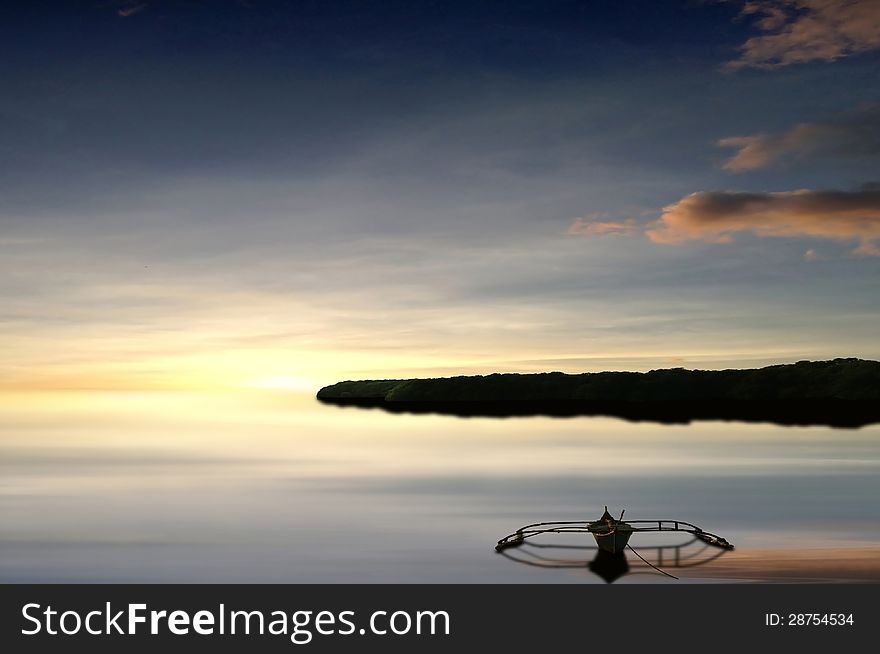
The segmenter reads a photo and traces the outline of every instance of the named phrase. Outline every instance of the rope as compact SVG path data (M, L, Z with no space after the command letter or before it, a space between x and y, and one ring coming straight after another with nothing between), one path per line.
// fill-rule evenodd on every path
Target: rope
M665 571L654 565L648 561L637 552L632 546L628 544L627 547L634 553L644 562L649 566L654 569L663 574L674 579L678 580L679 578Z

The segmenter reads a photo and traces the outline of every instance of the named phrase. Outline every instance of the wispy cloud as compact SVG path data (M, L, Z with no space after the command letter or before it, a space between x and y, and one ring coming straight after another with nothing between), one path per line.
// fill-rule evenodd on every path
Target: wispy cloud
M854 251L855 254L863 256L875 256L880 257L880 247L876 242L866 241L860 244Z
M127 4L117 10L117 15L124 18L132 16L141 12L148 7L148 3L138 3L136 4Z
M853 252L858 255L880 256L880 190L863 189L855 191L837 191L803 190L769 193L757 193L722 191L694 193L663 209L660 219L648 226L645 233L653 242L666 244L697 240L715 243L731 243L736 233L747 232L763 237L809 237L842 241L856 241L860 244Z
M581 234L604 235L618 236L621 235L628 235L636 232L638 228L637 223L632 219L616 220L609 220L610 214L603 212L596 212L583 217L578 218L569 226L568 233L574 235Z
M875 0L749 0L743 5L742 16L757 17L756 26L763 34L748 39L740 48L740 56L726 65L732 70L749 67L760 68L772 68L813 61L830 61L880 48L880 3Z
M740 172L762 168L782 159L815 156L850 157L880 156L880 105L874 104L835 116L830 120L819 122L803 122L782 133L726 137L716 142L719 146L737 148L736 154L724 163L723 168L735 172Z

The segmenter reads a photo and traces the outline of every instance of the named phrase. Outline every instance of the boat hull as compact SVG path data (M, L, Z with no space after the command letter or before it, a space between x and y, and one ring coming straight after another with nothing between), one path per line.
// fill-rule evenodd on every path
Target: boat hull
M618 525L610 534L604 533L592 533L595 539L598 547L603 550L610 553L615 554L622 552L626 547L633 532L632 528L628 528L628 526Z

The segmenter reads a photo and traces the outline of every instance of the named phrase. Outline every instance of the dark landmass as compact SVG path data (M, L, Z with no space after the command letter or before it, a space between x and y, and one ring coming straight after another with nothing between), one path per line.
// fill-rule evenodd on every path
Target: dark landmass
M630 420L685 424L693 420L729 420L755 422L772 422L785 425L819 425L854 428L880 422L880 362L849 358L815 362L805 361L756 369L709 371L678 368L655 370L645 373L630 372L507 374L427 379L346 381L322 388L316 396L323 402L344 406L377 407L393 412L449 414L464 417L572 416L589 415L613 416Z

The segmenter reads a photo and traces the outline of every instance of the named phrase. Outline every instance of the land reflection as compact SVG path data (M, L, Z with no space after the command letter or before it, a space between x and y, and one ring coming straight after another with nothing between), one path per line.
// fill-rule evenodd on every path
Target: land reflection
M529 401L501 402L471 401L421 401L389 402L379 399L317 398L324 403L341 407L352 407L364 409L380 409L390 413L428 414L447 415L461 418L584 417L612 417L634 422L651 422L670 425L691 423L695 421L733 421L747 423L770 423L782 426L824 426L838 428L855 429L880 422L880 404L873 402L822 400L800 401L701 401L633 402Z

